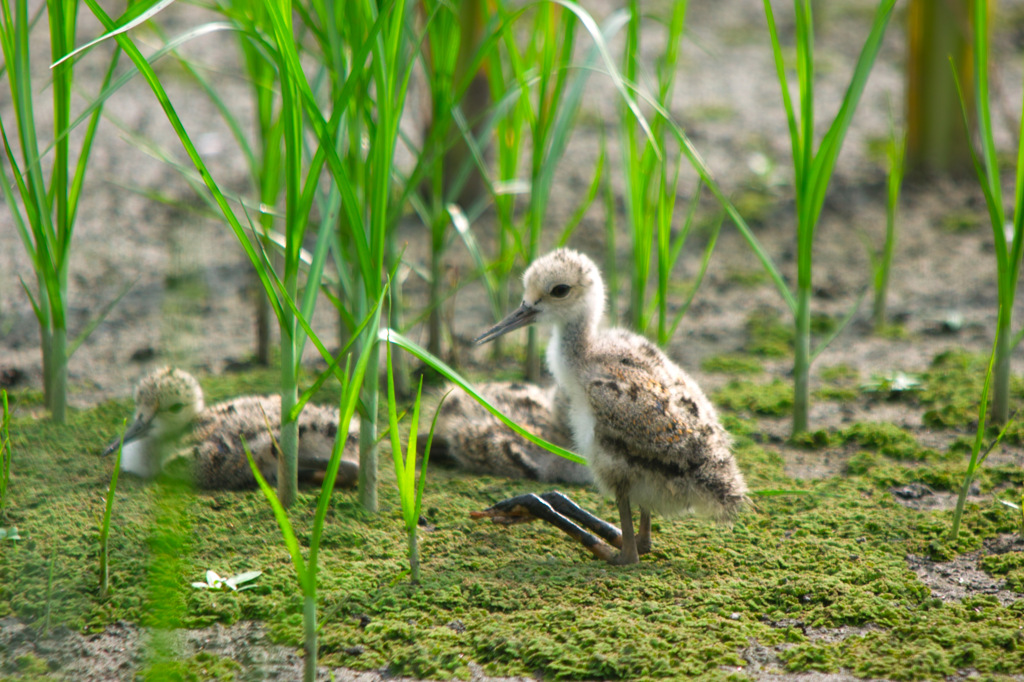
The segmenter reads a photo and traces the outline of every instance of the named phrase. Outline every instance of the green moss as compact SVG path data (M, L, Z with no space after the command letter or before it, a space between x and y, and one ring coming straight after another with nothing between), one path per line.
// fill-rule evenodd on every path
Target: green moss
M989 555L983 557L980 562L980 567L991 575L1006 575L1015 570L1020 569L1024 569L1024 552L1006 552L1008 553Z
M926 425L932 428L952 428L967 427L971 425L971 405L946 404L936 408L928 410L923 414L923 420ZM974 412L976 421L977 410L975 406Z
M959 490L966 472L966 466L958 464L953 465L930 467L921 469L915 472L915 480L922 482L934 489L953 492Z
M857 400L860 394L856 389L833 386L825 386L813 392L813 394L816 400L843 402L851 402Z
M814 449L827 448L841 442L837 435L827 430L817 430L813 431L808 431L792 436L790 443Z
M30 679L49 678L49 669L46 661L31 653L25 653L17 657L14 662L19 675Z
M824 385L813 392L816 400L829 400L841 402L849 402L857 400L860 396L861 390L859 384L859 374L857 370L846 365L841 364L833 366L822 368L819 375Z
M792 353L794 336L792 325L783 323L778 312L768 309L760 309L751 313L746 322L747 341L745 347L746 352L767 357L786 357Z
M1024 593L1024 569L1016 569L1006 573L1005 582L1006 589L1020 593Z
M31 408L39 408L45 406L45 399L44 394L41 390L27 389L17 389L19 390L8 391L8 403L12 413L19 410L27 410Z
M1024 420L1017 414L1017 418L1013 418L1009 425L1006 428L1003 438L1003 442L1007 444L1020 445L1024 444Z
M989 360L988 355L967 353L960 348L939 354L934 360L930 368L922 377L923 388L919 393L919 399L927 408L923 416L925 424L933 428L974 428L977 423L980 397ZM1024 396L1024 383L1019 376L1011 378L1011 394L1014 400L1021 400ZM1009 443L1021 443L1024 432L1012 426L1007 435ZM999 432L995 426L990 426L991 436Z
M745 437L760 433L760 427L756 420L749 418L745 418L735 414L727 413L720 414L720 419L724 427L735 437Z
M849 462L851 477L808 481L789 479L780 454L758 443L758 426L742 412L778 412L789 385L732 382L724 421L734 435L736 457L753 492L796 491L804 494L755 495L756 505L729 528L690 519L655 519L653 551L637 567L608 567L546 524L504 527L471 520L468 514L506 497L542 489L537 483L470 476L440 469L430 470L423 510L431 525L421 536L423 583L408 584L405 539L387 453L381 463L380 514L366 514L349 491L334 494L324 531L319 577L320 651L323 663L425 678L467 678L471 661L492 674L574 679L674 679L718 677L745 664L741 654L753 641L780 649L787 670L832 672L842 669L877 678L936 677L965 666L991 676L1022 668L1024 607L979 601L941 606L906 564L906 554L934 555L979 548L985 538L1016 530L1019 520L1013 509L968 504L959 545L946 547L950 513L914 511L894 501L887 487L916 480L947 490L959 485L963 463L943 462L906 467L880 454L884 447L908 443L899 431L865 427L850 435L865 450ZM10 520L25 540L0 548L0 611L35 624L45 617L49 558L59 549L50 606L52 623L89 632L120 620L147 623L156 597L172 605L165 615L186 628L251 619L264 623L274 640L295 648L301 643L301 596L273 515L259 492L179 492L169 483L146 484L125 477L117 490L111 538L111 595L102 601L96 595L96 529L112 462L95 456L130 406L120 401L72 414L67 428L15 414ZM198 657L159 663L180 679L229 679L240 674L228 659ZM238 593L191 589L209 568L223 575L260 569L259 588ZM306 489L289 513L302 547L307 547L316 491ZM809 642L799 629L779 622L815 628L866 627L865 634L830 643ZM566 490L600 517L615 518L615 505L590 489ZM1007 481L1020 486L1021 470L1009 466L983 468L980 481L984 491ZM232 386L210 379L210 390L227 392ZM1006 567L1008 585L1021 569ZM236 385L256 378L233 377Z
M849 475L862 476L867 474L879 468L883 463L883 458L876 452L868 452L862 451L857 453L849 459L846 465L846 471Z
M734 454L741 468L744 472L748 485L754 490L762 491L768 490L791 489L795 487L794 482L786 476L784 469L784 460L776 451L763 448L745 439L738 439L734 444Z
M746 288L756 288L771 281L767 272L762 268L748 270L730 269L725 273L725 281L734 285Z
M760 374L763 370L763 364L757 359L743 354L721 354L708 357L702 362L701 367L703 371L733 375Z
M902 428L890 423L866 422L859 422L841 431L842 440L855 443L861 446L876 449L882 454L901 460L923 460L939 456L934 451L920 447L915 437L909 432Z
M784 416L791 411L793 403L793 389L791 384L776 379L766 384L758 384L748 381L735 380L730 382L714 394L715 403L725 409L768 416Z
M874 330L875 334L882 338L895 341L906 340L910 338L910 334L907 328L903 324L887 323Z
M780 201L775 193L758 181L754 183L745 185L736 192L732 198L733 203L736 208L749 224L756 224L764 222L772 213Z
M810 326L810 330L813 335L820 336L825 336L835 331L841 319L820 313L815 313L811 315Z
M845 364L839 364L821 368L820 373L821 380L832 382L850 382L859 380L859 373L857 369Z
M190 682L234 681L239 678L242 668L240 664L230 659L205 652L201 652L186 660L180 661L169 661L151 664L142 669L135 678L142 681L163 682L173 681Z
M812 671L829 672L836 670L838 657L833 646L813 643L805 643L781 652L780 659L784 664L786 669L791 672L808 672Z
M988 222L987 216L981 212L962 209L960 210L951 210L944 215L942 222L942 226L946 231L954 233L965 233L975 231L984 225Z

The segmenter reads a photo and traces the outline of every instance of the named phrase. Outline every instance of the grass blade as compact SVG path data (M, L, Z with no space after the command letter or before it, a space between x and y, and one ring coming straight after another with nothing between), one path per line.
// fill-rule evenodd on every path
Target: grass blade
M68 345L67 356L69 360L81 344L102 322L113 309L138 281L138 277L135 280L125 285L119 293L111 300L94 316L90 319L82 330L74 340Z
M948 539L952 544L957 542L960 527L966 499L978 465L984 435L988 404L988 398L991 386L999 341L998 331L990 355L979 405L977 426L971 451L971 455L958 496L954 512L952 525Z
M241 438L246 457L258 485L270 504L277 521L297 575L303 594L307 594L310 587L305 562L297 539L285 509L279 500L276 492L267 482L260 471L253 458L244 434Z
M51 65L51 69L55 68L70 59L98 44L118 35L128 31L144 23L174 2L174 0L156 0L150 4L143 2L131 3L122 19L122 23L101 36L69 53Z
M668 330L667 338L672 338L686 313L691 305L702 284L710 263L711 258L724 220L724 211L717 221L713 232L708 242L696 280L687 297L676 314Z
M536 436L520 426L505 415L487 401L475 390L471 384L453 369L437 357L430 354L423 348L395 330L387 329L380 329L380 340L389 343L395 344L409 352L436 370L475 399L491 413L517 434L537 445L553 453L578 463L585 464L586 460L578 455Z
M450 395L450 391L439 400L432 420L421 464L421 471L416 496L416 504L414 513L414 517L418 520L421 513L421 508L426 479L426 473L428 466L431 448L436 428L441 412L441 408L446 398ZM416 400L419 401L419 392Z

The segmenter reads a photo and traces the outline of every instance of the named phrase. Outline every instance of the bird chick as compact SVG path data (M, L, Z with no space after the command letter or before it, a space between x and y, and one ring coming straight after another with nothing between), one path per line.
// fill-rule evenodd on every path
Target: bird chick
M554 454L519 436L493 415L474 398L457 387L447 386L450 391L442 402L434 436L431 459L440 456L468 472L551 482L586 483L593 481L589 467ZM567 401L554 385L546 389L533 384L514 382L492 382L475 385L475 390L498 410L535 435L562 447L568 447L571 441L568 423ZM425 435L417 441L426 444Z
M621 328L602 329L605 291L600 271L590 258L573 250L559 249L536 260L524 274L524 296L521 306L477 339L480 344L533 323L550 325L552 331L546 362L569 401L570 423L575 447L589 462L599 489L617 502L621 526L621 551L614 555L597 554L616 564L637 563L640 554L650 551L650 514L656 512L668 516L691 512L720 521L731 521L748 501L746 484L730 451L730 440L708 398L688 375L648 339ZM632 504L641 508L639 537L633 530ZM493 515L496 521L507 510L518 506L498 504Z
M256 483L242 444L244 439L262 475L272 484L277 480L281 410L281 396L243 396L206 407L201 389L194 376L182 370L164 367L145 377L135 389L135 410L132 422L125 434L120 470L146 479L160 474L172 460L182 457L190 458L195 486L206 489L237 489L254 487ZM299 415L298 462L300 480L321 481L330 459L339 426L338 411L308 404ZM359 426L353 421L345 445L336 483L340 487L355 485L358 477L357 439L351 431ZM102 454L109 455L116 451L121 441L119 436Z

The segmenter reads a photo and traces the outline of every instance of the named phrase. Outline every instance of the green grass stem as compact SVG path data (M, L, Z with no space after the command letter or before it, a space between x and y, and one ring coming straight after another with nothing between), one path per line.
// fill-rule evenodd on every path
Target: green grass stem
M795 178L797 225L797 282L793 305L795 333L793 435L803 433L808 429L809 395L809 370L814 357L811 352L810 327L813 280L813 247L817 224L840 149L878 52L896 0L882 0L877 7L870 32L863 46L838 112L816 148L814 88L814 35L811 0L798 0L795 4L796 66L799 96L795 106L790 94L783 51L775 22L771 0L763 1L790 137Z
M575 3L552 0L540 0L513 11L502 2L497 4L503 41L505 60L491 66L490 78L496 102L508 91L517 90L521 93L496 126L498 145L498 180L491 185L496 189L519 185L519 156L529 147L527 166L523 171L529 191L521 214L516 211L516 192L495 192L495 202L500 230L495 272L501 296L509 297L509 275L516 262L530 263L540 255L541 239L554 180L574 128L587 81L599 62L647 136L651 131L611 56L607 41L625 24L625 13L615 12L600 27L587 11ZM525 373L529 380L537 381L540 373L540 356L536 330L531 328L528 333ZM580 30L590 37L592 45L581 66L576 64L574 56L577 34ZM597 168L578 215L596 198L602 163ZM528 41L521 47L517 41L520 36L519 17L529 22ZM564 242L578 220L574 217L562 232L559 243Z
M602 202L605 214L605 240L604 271L609 292L619 292L617 253L617 205L610 174L605 174L601 192L602 196ZM608 297L608 318L611 325L615 326L619 325L619 304L617 295L611 293ZM602 159L607 155L607 138L602 128L600 146Z
M375 2L340 3L336 5L314 5L316 26L308 27L320 36L325 67L339 78L330 90L331 118L326 120L313 96L303 88L304 115L310 119L319 144L314 160L323 156L332 175L339 202L339 216L332 246L340 281L349 287L344 296L343 321L347 328L353 320L367 317L385 292L383 273L394 266L397 253L390 236L399 213L393 196L394 156L400 132L400 123L414 63L415 41L412 37L404 0L394 0L379 7ZM359 497L366 510L377 510L377 425L379 358L376 329L360 337L360 343L365 343L369 365L361 402ZM302 75L298 58L289 61L289 68ZM337 27L337 34L320 27ZM361 46L351 51L347 46Z
M959 492L948 539L950 543L955 544L958 538L966 500L971 485L977 474L978 469L987 455L1001 440L1009 425L1009 420L986 451L982 454L982 448L986 427L986 421L989 397L993 381L994 371L1000 346L998 336L993 345L988 364L979 404L977 424L971 450L971 456Z
M321 146L307 165L303 164L304 137L310 110L315 109L312 125L321 139L329 138L329 127L313 100L312 92L299 63L299 50L293 35L291 3L286 1L265 4L269 37L251 27L250 34L274 60L280 82L285 201L283 276L278 280L273 274L258 237L245 228L201 158L151 65L138 49L127 32L123 31L94 0L87 0L87 5L108 31L103 37L116 39L155 94L186 152L255 268L277 318L281 331L281 385L282 407L280 471L278 477L279 495L287 506L294 501L297 487L297 413L293 408L298 404L297 369L307 337L306 328L298 318L310 319L315 307L327 252L330 248L329 229L321 225L311 261L306 267L305 287L300 294L299 275L302 264L302 245L315 192L325 163L333 161L333 168L340 165L336 155L328 154L334 147ZM285 301L300 301L299 316Z
M907 173L922 179L938 175L959 178L970 173L971 142L968 132L976 126L963 127L957 110L958 90L950 73L951 62L959 80L965 83L971 82L975 48L972 42L972 0L954 0L950 2L935 2L931 0L909 0L904 6L907 42L905 63L905 120L907 164ZM972 100L968 107L973 111L975 106ZM972 86L967 94L973 99Z
M475 21L463 26L463 14L468 6L477 3L465 3L460 7L436 0L423 2L422 12L427 16L424 40L420 52L420 60L426 74L431 103L430 126L419 155L413 178L423 177L425 214L423 220L429 232L430 244L428 346L434 354L441 354L442 334L441 304L444 276L443 259L447 244L449 220L447 206L462 196L464 183L459 180L459 169L450 166L472 164L472 158L459 159L452 153L461 142L459 132L454 123L453 112L464 98L468 83L464 74L469 62L478 62L468 56L478 28Z
M669 342L693 299L707 269L718 234L718 226L709 240L698 275L685 301L673 315L669 314L673 273L695 222L702 186L700 182L694 191L681 229L676 230L674 224L680 174L686 153L681 147L677 153L670 153L668 143L673 140L671 121L666 116L673 93L686 17L687 2L676 2L665 20L665 47L658 59L654 92L645 94L644 99L655 104L655 115L650 123L651 137L644 136L642 124L631 116L627 103L623 103L620 124L620 138L626 187L625 200L631 247L630 325L645 334L656 321L656 341L663 346ZM640 82L641 64L640 45L641 25L646 18L641 12L640 3L633 0L629 6L623 62L623 78L638 92L644 92ZM654 281L653 293L649 294L652 273Z
M522 54L510 59L510 64L521 69L514 74L518 86L526 89L535 84L536 98L522 97L527 104L526 119L531 141L528 174L530 187L521 240L524 249L521 254L527 264L539 257L541 232L554 176L554 168L561 155L572 127L569 121L579 103L566 98L570 63L572 63L577 27L577 21L565 8L550 2L536 4L528 45ZM528 333L525 375L529 381L540 381L540 354L536 329L530 328ZM505 44L510 52L518 52L513 35ZM561 112L563 124L555 127Z
M889 171L887 179L886 232L882 247L877 250L869 249L873 271L874 294L872 312L872 325L877 334L886 326L886 312L889 282L896 242L896 225L900 192L905 168L906 134L898 135L892 125L890 139L886 149L889 167Z
M1012 222L1007 219L1004 206L998 153L995 146L990 105L989 74L989 8L986 2L974 2L973 7L975 52L974 71L976 108L981 158L972 150L972 158L977 176L982 188L989 214L994 241L997 272L998 309L995 336L995 349L994 390L992 398L992 420L998 424L1005 424L1009 418L1010 386L1010 356L1020 339L1012 333L1012 316L1024 247L1024 144L1018 142ZM970 118L964 93L957 78L957 84L965 126L969 124ZM1024 119L1019 132L1024 134Z
M66 421L67 365L76 341L69 347L66 315L68 271L75 220L103 101L99 100L91 114L76 160L72 160L70 136L74 62L60 60L72 51L77 25L78 3L74 0L53 0L46 3L52 61L51 76L52 108L54 125L52 146L42 148L39 135L29 43L33 20L29 19L28 0L3 0L0 4L0 40L17 130L15 149L6 123L0 118L0 134L3 138L5 157L10 169L0 169L0 187L35 273L34 291L24 284L40 328L45 403L55 421L62 424ZM115 49L105 74L102 89L110 82L120 53ZM42 159L48 151L53 151L51 172L44 171Z
M406 448L404 456L399 429L399 410L396 399L394 375L392 364L391 344L387 343L387 351L389 428L397 484L405 529L408 539L409 558L411 581L415 584L420 584L420 564L418 538L417 534L429 460L430 449L440 410L440 403L435 413L420 467L418 480L416 474L417 445L423 381L421 377L413 405Z
M622 102L623 113L620 119L620 134L626 185L625 202L632 245L631 281L629 310L631 327L643 333L649 325L647 290L652 270L652 255L659 256L658 268L659 284L665 271L671 271L671 264L661 260L668 257L668 250L662 243L662 232L670 232L679 177L679 164L672 171L665 148L664 125L656 118L652 124L653 137L649 139L641 134L639 123L629 115L628 102ZM665 109L674 84L679 45L685 23L686 1L673 4L665 50L659 64L656 92L653 98ZM626 28L626 45L624 51L623 78L639 91L640 57L639 53L640 29L643 18L638 0L631 0ZM659 307L659 295L655 296L655 307Z
M376 346L368 344L361 344L361 351L354 370L350 372L351 362L347 362L342 378L342 392L339 401L340 420L336 439L325 474L314 517L307 557L305 558L287 512L274 490L264 479L251 455L247 443L243 440L246 455L258 485L271 505L293 564L303 597L302 612L305 656L304 675L305 682L313 682L316 678L318 648L317 643L317 610L316 606L318 561L321 539L326 516L337 477L350 422L355 412L366 373ZM379 326L382 299L380 299L365 327L374 330ZM361 333L371 333L366 329Z
M525 184L519 181L519 168L530 105L521 87L514 87L518 75L523 69L519 52L514 46L506 51L507 59L499 59L495 48L493 58L488 60L488 81L490 85L492 101L497 102L498 115L494 126L496 178L492 184L495 212L498 228L496 253L491 270L495 279L492 313L497 321L511 302L511 273L518 255L524 249L516 223L516 201L525 191ZM498 338L492 348L492 355L499 358L503 352L503 339ZM504 1L495 2L497 12L504 16L512 14ZM506 42L514 39L502 30L501 34Z
M274 227L274 212L281 190L284 171L282 153L283 119L281 115L275 63L252 36L267 32L268 14L263 3L253 3L242 0L229 0L220 5L221 11L243 30L237 32L238 42L247 79L250 85L254 106L254 144L250 144L243 132L243 126L215 89L207 84L204 79L197 78L207 95L217 106L237 142L248 164L254 192L259 201L258 226L266 248L266 236ZM255 354L257 362L268 366L270 359L270 336L271 308L266 296L259 296L256 302L256 335Z

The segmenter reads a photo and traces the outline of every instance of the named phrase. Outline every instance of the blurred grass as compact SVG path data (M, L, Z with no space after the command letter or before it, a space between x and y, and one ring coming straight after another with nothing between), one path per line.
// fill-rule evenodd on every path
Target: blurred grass
M4 62L1 74L7 78L13 116L0 122L6 162L0 169L0 189L34 271L35 287L21 282L39 324L45 404L55 422L62 423L66 420L68 362L79 345L110 309L101 307L75 338L68 339L68 278L74 227L97 128L107 96L97 97L79 120L88 119L76 156L73 160L71 143L72 97L75 81L73 61L60 61L73 50L78 22L77 0L51 0L30 14L27 0L8 0L1 0L0 5L0 41ZM52 66L49 71L52 108L53 133L48 146L42 145L40 125L45 118L36 104L36 82L44 66L32 64L31 37L35 24L40 20L45 6ZM121 52L116 49L109 60L99 90L104 91L112 80ZM16 128L9 133L12 117Z

